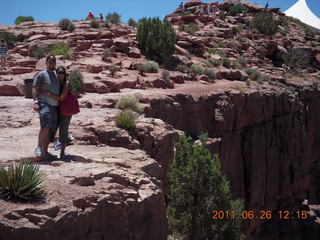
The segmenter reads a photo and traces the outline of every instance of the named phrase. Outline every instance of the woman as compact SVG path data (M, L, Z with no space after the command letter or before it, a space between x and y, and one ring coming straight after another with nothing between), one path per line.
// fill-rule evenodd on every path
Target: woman
M45 92L44 95L52 98L59 101L59 130L61 146L60 158L66 157L65 156L65 149L67 145L68 141L68 132L70 123L72 116L72 114L67 114L63 113L62 109L64 104L63 101L67 99L68 94L71 94L71 85L67 77L66 68L62 66L59 66L56 71L59 80L62 87L61 95L59 96L54 95L49 92Z

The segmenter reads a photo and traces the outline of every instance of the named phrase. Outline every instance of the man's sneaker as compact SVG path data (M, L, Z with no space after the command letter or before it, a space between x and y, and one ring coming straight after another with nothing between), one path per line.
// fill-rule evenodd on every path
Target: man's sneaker
M35 153L36 157L37 157L41 158L42 156L42 152L40 147L36 147L35 149Z
M56 151L61 149L61 142L57 139L54 143L54 148Z

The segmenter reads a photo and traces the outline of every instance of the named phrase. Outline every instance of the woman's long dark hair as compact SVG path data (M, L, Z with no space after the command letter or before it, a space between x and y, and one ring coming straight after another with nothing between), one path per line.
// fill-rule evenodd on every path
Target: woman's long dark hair
M66 69L64 66L59 66L59 68L58 66L56 70L57 74L59 72L63 72L65 73L63 81L63 85L60 86L60 93L62 92L64 84L65 84L68 79L68 77Z

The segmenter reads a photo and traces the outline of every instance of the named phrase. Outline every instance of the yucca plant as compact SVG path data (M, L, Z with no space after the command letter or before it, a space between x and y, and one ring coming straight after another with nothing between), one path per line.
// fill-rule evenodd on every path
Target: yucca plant
M29 201L36 200L44 196L45 184L45 178L43 174L39 170L39 166L33 164L29 162L21 162L17 164L12 164L7 167L0 166L0 198L7 200L16 200Z

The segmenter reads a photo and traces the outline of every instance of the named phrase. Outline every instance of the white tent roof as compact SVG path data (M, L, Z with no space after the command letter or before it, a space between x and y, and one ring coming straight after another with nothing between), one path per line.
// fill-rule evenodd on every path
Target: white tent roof
M285 13L288 17L289 16L296 18L305 23L318 29L320 29L320 19L311 11L307 5L305 0L299 0L299 1L295 3L292 7L285 11Z

